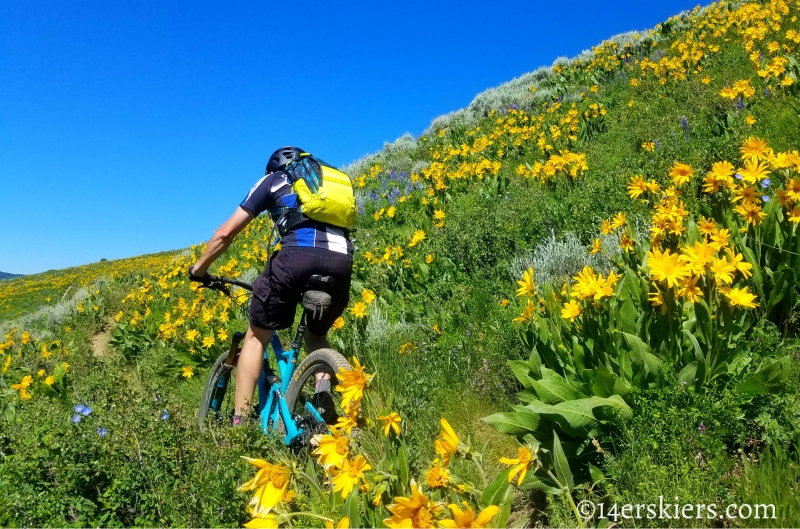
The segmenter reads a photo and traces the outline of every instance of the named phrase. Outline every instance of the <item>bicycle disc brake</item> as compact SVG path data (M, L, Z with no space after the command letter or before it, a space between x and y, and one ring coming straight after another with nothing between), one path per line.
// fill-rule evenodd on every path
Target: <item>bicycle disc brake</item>
M302 451L311 445L311 439L318 434L327 434L330 430L326 423L318 421L314 418L310 417L296 417L296 421L298 428L302 428L302 433L294 438L290 443L289 448L298 452Z

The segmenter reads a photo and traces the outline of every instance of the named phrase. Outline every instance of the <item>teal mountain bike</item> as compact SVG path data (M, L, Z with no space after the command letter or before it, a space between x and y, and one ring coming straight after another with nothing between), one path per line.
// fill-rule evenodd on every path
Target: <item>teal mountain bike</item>
M331 349L319 349L307 355L297 364L309 318L320 318L331 304L331 296L325 291L334 285L334 278L328 276L312 275L308 281L302 297L303 313L289 350L284 350L276 330L264 352L262 368L257 384L258 399L253 408L263 433L278 432L286 445L296 449L307 446L313 434L328 433L328 425L335 423L338 416L336 410L340 408L341 396L333 389L338 383L337 377L341 369L350 370L351 366L339 352ZM211 424L218 424L231 420L234 410L235 379L232 375L237 363L245 333L235 332L229 348L218 357L209 373L201 399L198 415L199 426L203 431ZM234 285L252 292L252 284L219 276L211 276L203 287L219 291L226 295L231 295L228 285ZM316 393L316 381L320 373L330 376L330 392ZM269 347L274 353L277 371L273 370L269 363Z

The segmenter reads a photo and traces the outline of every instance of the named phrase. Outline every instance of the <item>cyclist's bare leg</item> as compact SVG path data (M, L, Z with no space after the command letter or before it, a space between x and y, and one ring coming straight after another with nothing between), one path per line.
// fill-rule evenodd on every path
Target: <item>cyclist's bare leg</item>
M331 348L326 335L318 335L313 333L307 329L304 336L307 350L310 353L319 349L326 348ZM330 379L330 375L326 373L316 373L316 380L318 381L322 379Z
M264 352L272 336L273 331L251 326L250 325L245 336L236 371L235 414L244 417L249 416L249 412L252 402L255 387L261 372Z

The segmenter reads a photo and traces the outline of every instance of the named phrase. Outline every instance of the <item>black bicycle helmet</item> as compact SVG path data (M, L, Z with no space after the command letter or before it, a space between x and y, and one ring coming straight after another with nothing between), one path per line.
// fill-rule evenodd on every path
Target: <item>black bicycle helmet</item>
M286 146L278 149L271 155L265 170L265 174L268 174L284 168L290 161L297 160L304 151L298 147L292 146Z

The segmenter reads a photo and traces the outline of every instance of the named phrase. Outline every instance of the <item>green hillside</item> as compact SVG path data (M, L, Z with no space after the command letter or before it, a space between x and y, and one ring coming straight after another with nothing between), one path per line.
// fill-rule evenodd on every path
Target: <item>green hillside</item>
M419 139L407 135L347 167L357 193L356 253L350 306L329 335L333 347L364 366L366 387L347 386L363 398L350 411L357 430L345 425L324 441L348 450L325 470L315 456L293 454L253 425L198 430L195 416L206 374L235 331L246 330L247 295L235 289L233 299L189 285L186 272L204 246L152 262L154 272L128 267L100 282L39 316L6 322L0 346L0 524L6 526L320 526L469 526L779 527L800 525L800 344L798 337L800 185L799 2L776 1L719 3L671 18L650 31L620 35L573 59L563 59L477 96L467 108L436 119ZM245 229L211 272L252 281L267 263L270 222L261 217ZM255 470L241 456L257 458Z

